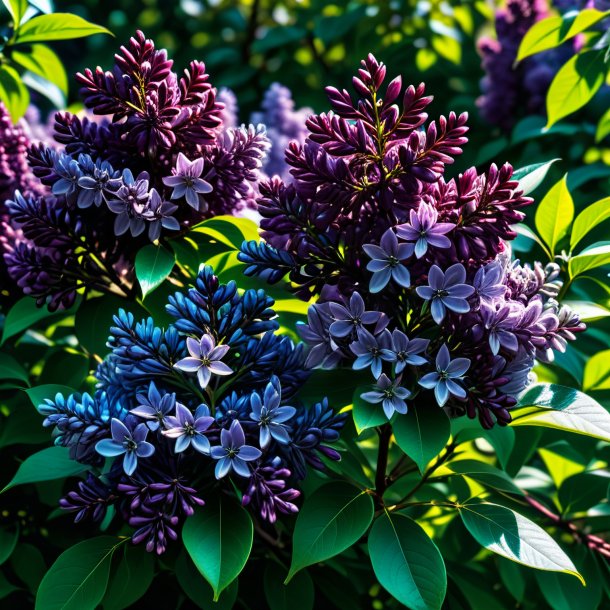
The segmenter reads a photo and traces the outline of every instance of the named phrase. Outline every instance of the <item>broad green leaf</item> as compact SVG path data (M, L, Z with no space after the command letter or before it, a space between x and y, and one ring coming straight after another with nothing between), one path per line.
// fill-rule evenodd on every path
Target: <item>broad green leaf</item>
M520 44L517 56L517 62L525 58L536 53L559 46L567 30L561 17L550 17L536 23L527 31Z
M13 552L19 540L19 529L17 528L9 530L2 528L0 530L0 566L9 559Z
M567 33L561 41L565 41L583 32L603 19L610 15L609 11L604 12L594 9L587 8L579 11L571 21L571 24ZM569 22L568 18L564 18L564 21Z
M586 248L579 254L573 257L569 261L569 272L571 277L574 278L592 269L607 265L610 265L610 240L603 242L597 242Z
M529 165L518 169L513 173L512 180L519 180L519 186L523 191L523 195L528 195L534 191L544 180L553 163L561 160L559 157L546 162Z
M183 551L178 557L175 570L178 582L184 592L191 600L196 605L203 610L232 610L235 604L238 592L238 581L234 580L221 594L218 600L214 603L214 594L212 589L208 583L197 569L187 553Z
M147 552L143 546L126 545L123 549L123 555L110 582L102 602L103 610L123 610L133 604L144 595L152 583L154 575L154 555Z
M373 501L370 495L344 482L333 482L320 487L306 500L297 518L293 538L293 553L291 567L287 578L287 582L302 568L330 558L340 553L354 544L366 533L372 521L374 513Z
M579 213L574 222L570 238L570 248L573 250L578 243L590 232L598 225L610 217L610 197L606 197L592 204Z
M597 125L595 139L597 143L601 142L610 132L610 108L602 115Z
M441 555L435 544L418 524L407 516L385 512L374 523L368 538L368 549L375 574L380 584L397 600L412 610L440 610L446 593L447 581L445 566Z
M23 52L16 49L13 51L11 56L14 61L26 69L46 79L57 86L66 97L68 93L68 80L66 72L61 61L55 52L50 49L47 45L41 44L32 44L28 52Z
M601 470L596 472L585 472L571 476L564 480L559 489L558 498L563 511L568 512L574 512L585 511L599 503L607 497L610 484L610 474L606 471Z
M474 503L461 506L459 510L465 526L477 542L489 550L518 563L541 570L564 572L575 576L584 582L573 563L551 536L538 525L507 507L489 503Z
M47 570L47 566L40 550L32 544L21 542L12 555L10 560L11 566L16 575L26 584L31 593L36 594L39 585Z
M460 460L449 463L447 467L457 474L463 475L472 479L485 486L502 491L519 495L523 493L513 482L511 478L503 471L487 463L471 459Z
M306 570L304 570L295 575L287 585L283 583L286 571L278 565L268 560L264 575L264 585L265 597L267 601L269 610L313 610L314 606L314 587L311 579Z
M29 93L17 71L12 67L5 63L0 66L0 99L5 105L15 123L24 115L28 107L30 99Z
M502 427L497 425L488 430L482 430L482 436L491 444L495 451L503 470L505 470L510 459L515 443L515 430L507 426Z
M46 398L53 399L59 393L66 397L76 391L68 386L56 384L45 384L26 389L25 392L36 409L42 404Z
M39 587L35 606L36 610L94 610L101 601L106 590L112 556L117 547L126 542L127 539L119 540L115 537L107 536L101 536L83 541L67 549L53 564L41 582Z
M28 383L29 375L27 371L17 362L17 360L8 354L4 353L0 353L0 379L16 379L26 383Z
M353 397L353 404L352 413L357 432L359 434L366 429L373 427L382 425L388 422L381 404L372 404L361 398L361 394L371 389L370 386L360 386L355 391Z
M77 462L69 457L69 450L64 447L54 446L42 450L31 455L23 461L19 467L17 472L10 482L0 491L2 493L15 486L25 484L60 479L78 474L89 469L88 465Z
M545 447L538 448L538 452L555 486L559 488L565 479L575 474L583 472L586 468L586 462L578 452L566 440L551 444Z
M17 29L28 7L28 3L27 0L2 0L2 2L9 12L12 18L14 23L15 29Z
M603 60L603 52L592 50L573 55L558 71L550 85L547 95L547 114L548 118L547 127L551 127L555 123L579 109L589 102L604 82L606 70Z
M565 300L561 302L577 313L581 321L587 323L593 321L602 319L610 316L610 310L598 304L588 301L581 301Z
M186 520L182 534L183 541L186 549L197 568L214 589L214 601L218 600L220 594L241 572L250 554L253 540L253 525L250 515L234 500L219 496L216 500L209 499L205 506L196 510L195 514Z
M610 350L604 350L593 355L589 358L585 365L583 384L583 390L587 392L594 390L610 389Z
M160 286L170 274L175 264L175 255L173 251L169 251L164 247L150 244L138 251L135 262L136 278L137 276L143 295L143 299L148 294Z
M526 584L523 572L519 565L502 557L498 556L496 559L496 563L498 567L498 571L504 585L507 590L518 602L522 603L524 599Z
M422 475L428 463L442 451L450 437L450 422L444 411L435 405L430 404L426 407L410 407L407 414L398 416L393 425L393 430L396 442L403 452L415 462Z
M536 229L543 240L548 246L552 255L555 255L555 248L558 242L566 235L574 217L574 206L572 198L567 187L567 176L565 176L551 188L541 202L536 211L535 220Z
M102 33L113 35L110 31L103 27L89 22L76 14L68 13L55 13L51 14L45 14L34 17L21 26L17 34L16 43L21 44L73 39L89 36Z
M597 438L610 443L610 414L602 406L589 396L572 388L551 384L536 384L526 391L521 397L519 403L520 408L513 411L512 426L539 426L568 431Z
M244 241L259 241L258 229L256 225L252 220L224 215L208 219L196 225L192 228L191 233L203 233L224 244L234 250L239 250Z

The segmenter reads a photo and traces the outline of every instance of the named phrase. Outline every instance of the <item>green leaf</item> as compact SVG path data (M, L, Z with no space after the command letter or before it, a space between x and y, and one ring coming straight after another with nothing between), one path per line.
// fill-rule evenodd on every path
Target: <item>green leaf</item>
M550 85L547 95L547 112L548 118L547 127L551 127L555 123L579 109L591 100L604 82L606 70L603 60L603 51L592 50L573 55L558 71Z
M33 18L26 22L19 30L16 39L16 43L21 44L73 39L80 38L102 33L112 35L110 31L103 27L89 22L76 14L68 13L54 13L40 15Z
M0 527L0 565L7 561L11 556L19 540L19 529L9 530Z
M551 48L557 47L561 43L563 35L562 33L563 19L560 17L550 17L536 23L527 31L520 44L517 56L517 61L520 61L529 56Z
M422 474L430 461L439 454L446 444L450 435L450 423L444 411L433 404L426 407L410 407L409 412L405 415L397 417L393 425L393 430L396 442L403 452L414 461Z
M181 552L176 562L175 570L178 582L184 592L197 606L203 610L233 610L236 601L238 592L238 581L234 580L222 593L215 603L213 590L197 569L187 553Z
M570 238L570 248L573 250L578 243L595 227L610 217L610 197L606 197L592 204L579 213L574 222Z
M27 586L31 593L36 594L39 585L47 570L47 567L43 556L39 549L31 544L22 542L15 550L11 557L11 566L15 573Z
M106 590L112 556L117 547L124 543L127 539L119 540L110 536L100 536L79 543L66 550L53 564L41 582L39 587L35 606L36 610L94 610L101 601Z
M385 512L374 523L369 536L368 549L375 574L380 584L397 600L412 610L440 610L446 593L447 581L445 566L438 548L420 526L407 516Z
M45 384L26 389L25 392L36 409L42 404L46 398L53 399L59 393L66 397L76 391L68 386L56 384Z
M610 389L610 350L605 350L595 354L589 358L585 365L583 384L583 391Z
M563 300L562 304L567 306L578 314L581 321L586 323L602 319L610 316L610 310L598 304L587 301L583 301Z
M561 506L564 512L576 512L585 511L599 503L607 497L610 483L610 474L606 471L601 470L596 472L586 472L573 475L565 479L562 483L558 493L558 498Z
M361 398L361 394L370 389L368 386L361 386L355 389L353 397L353 404L352 413L356 430L358 434L369 428L382 425L389 422L382 408L381 404L372 404Z
M288 584L284 584L285 570L268 560L264 575L264 590L269 610L313 610L314 606L314 587L311 579L308 573L304 570L295 575Z
M29 456L26 460L21 463L16 474L12 479L0 492L3 493L9 489L18 485L60 479L78 474L89 469L88 465L77 462L69 457L69 449L64 447L54 446L42 450Z
M596 143L600 143L610 132L610 108L602 115L597 125L595 137Z
M60 59L55 52L46 45L42 44L32 44L28 53L23 52L16 49L12 52L11 57L14 61L26 69L44 78L58 87L65 97L68 95L68 80L66 72Z
M566 235L574 217L574 206L572 198L567 187L567 174L551 188L541 202L536 211L535 220L536 229L543 240L549 247L551 254L555 255L555 248L558 242Z
M41 420L40 415L26 404L20 404L13 410L7 418L3 419L0 428L0 448L4 448L10 446L18 444L43 444L48 445L50 437L48 429L43 428L40 424Z
M0 66L0 99L5 105L11 116L12 120L16 123L19 119L23 117L28 107L30 99L29 93L17 71L6 63Z
M14 23L15 29L18 29L20 23L28 7L28 0L1 0L9 12L12 18Z
M523 191L523 195L528 195L534 191L544 180L553 163L561 160L559 157L546 162L529 165L518 169L513 173L512 180L519 180L519 186Z
M153 580L154 574L154 556L146 551L143 546L128 545L123 548L123 555L111 579L102 603L103 610L122 610L129 607L143 596L149 588Z
M302 568L330 558L340 553L354 544L366 533L372 521L374 513L374 504L370 495L344 482L333 482L320 487L307 499L298 515L293 536L293 555L287 582Z
M447 467L457 474L464 475L487 487L505 492L521 495L523 492L517 487L509 476L501 470L489 464L477 460L465 459L464 460L454 461L448 464Z
M13 357L5 353L0 353L0 379L16 379L25 382L27 385L29 378L29 374Z
M610 442L610 414L602 406L589 396L572 388L551 384L536 384L526 391L520 399L519 406L524 408L514 410L511 425L516 426L539 426L568 431L596 438Z
M169 251L165 248L161 246L155 246L150 244L138 251L135 262L136 278L137 276L143 295L143 299L148 294L160 286L170 274L175 264L175 255L173 251Z
M569 272L571 277L574 278L592 269L610 264L610 240L603 242L597 242L586 248L579 254L573 257L569 261Z
M482 436L491 444L495 451L498 459L503 469L506 469L510 459L515 443L515 430L512 428L507 426L503 427L497 425L488 430L482 430Z
M208 219L196 225L191 229L191 233L203 233L224 244L233 250L239 250L244 241L259 241L258 230L256 224L252 220L224 215Z
M196 510L195 514L186 520L182 534L183 541L186 549L197 568L214 589L214 601L217 601L220 594L241 572L250 554L253 540L253 524L249 515L235 500L219 497L216 501L209 499L205 506Z
M570 559L548 533L536 524L518 513L506 507L489 503L474 503L461 506L459 510L464 525L479 544L491 551L518 563L541 570L564 572L575 576L585 583Z

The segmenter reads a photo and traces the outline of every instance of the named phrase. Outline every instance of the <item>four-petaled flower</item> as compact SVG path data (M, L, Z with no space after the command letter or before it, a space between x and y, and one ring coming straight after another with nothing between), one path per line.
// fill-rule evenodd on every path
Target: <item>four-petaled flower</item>
M434 389L435 397L439 406L444 406L448 399L450 394L460 398L466 398L466 391L458 382L470 367L470 360L467 358L456 358L451 360L449 349L446 344L443 344L436 356L436 371L426 374L419 380L419 384L426 389Z
M281 398L281 390L278 378L274 375L265 388L262 401L259 393L253 392L250 398L250 403L252 410L249 416L253 420L257 422L260 429L260 445L264 450L270 443L272 438L281 444L288 444L290 441L288 430L284 424L294 416L296 412L296 408L289 406L280 406Z
M410 340L402 331L395 329L392 333L392 348L395 355L396 365L395 370L396 374L400 374L404 369L408 365L420 366L426 364L427 360L423 357L419 355L426 350L429 344L429 339L415 338Z
M199 195L209 193L213 190L211 185L200 177L203 172L204 166L204 159L201 157L192 161L190 161L183 153L179 153L176 162L175 174L171 176L163 178L163 183L167 186L174 189L170 199L179 199L184 197L188 205L198 211L205 211L205 208L201 209L201 199Z
M421 298L431 301L431 313L435 323L440 324L444 318L448 309L457 313L466 313L471 309L467 299L474 291L473 287L464 283L466 279L466 272L464 266L460 263L456 263L448 268L445 273L436 265L431 266L428 277L429 286L421 286L416 288L416 292Z
M367 269L373 273L369 286L371 293L377 293L384 289L391 279L404 288L408 288L410 284L410 271L400 262L410 257L414 249L412 244L399 244L396 235L392 229L387 229L382 237L379 246L371 244L364 244L363 248L368 257L372 259L367 265Z
M419 207L417 211L413 210L410 211L410 222L397 226L396 230L397 236L408 242L415 242L414 250L416 258L421 258L427 251L429 245L439 248L449 248L452 242L444 235L456 227L453 223L438 223L438 212L433 206L423 203Z
M174 409L176 402L176 398L175 393L167 393L162 396L157 389L155 383L151 381L149 387L147 395L141 394L135 395L140 405L130 410L130 413L150 421L147 422L147 427L152 431L156 430L165 423L165 417Z
M370 403L374 404L381 403L385 414L389 420L395 412L402 414L407 413L407 405L405 401L411 394L406 388L400 386L397 382L390 379L383 373L379 378L374 390L361 394L361 398Z
M209 383L212 374L223 376L232 374L233 370L221 360L230 349L229 345L216 345L214 338L208 334L204 334L199 341L189 337L186 341L190 357L185 357L175 364L174 367L189 373L196 373L201 386L204 390Z
M207 455L210 453L210 443L207 437L203 434L210 426L214 422L214 418L210 416L209 408L204 404L200 405L196 410L194 414L184 405L180 403L176 403L176 415L167 417L166 421L167 429L162 433L169 438L176 439L176 443L174 449L175 453L181 453L190 446L200 453Z
M391 336L388 330L384 330L376 337L363 328L358 331L358 339L350 344L350 349L357 357L353 364L353 369L358 370L363 369L370 366L374 377L378 379L382 372L383 361L392 362L396 360L396 356L391 347Z
M354 292L351 296L348 306L332 302L329 304L331 313L335 321L330 326L329 330L331 335L337 338L347 337L365 324L373 324L379 322L382 317L382 313L375 311L365 311L365 305L363 300L358 292Z
M145 423L139 424L131 431L123 422L116 418L111 419L111 439L103 439L97 442L95 446L96 451L101 455L105 457L112 457L123 455L123 468L125 473L130 476L136 471L138 458L146 458L151 456L155 451L155 447L150 443L145 440L148 433L148 429Z
M213 459L218 460L215 469L215 475L218 480L225 476L232 470L237 474L243 477L250 477L251 473L249 468L247 462L256 460L263 454L258 448L245 444L245 436L239 420L234 420L229 429L222 429L220 437L221 446L212 447L210 454Z

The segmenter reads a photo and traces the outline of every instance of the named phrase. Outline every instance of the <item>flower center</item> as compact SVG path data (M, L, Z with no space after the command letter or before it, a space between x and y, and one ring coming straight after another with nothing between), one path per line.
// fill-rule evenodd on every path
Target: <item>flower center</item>
M188 423L183 426L184 431L184 434L188 436L193 436L197 434L197 433L194 427L189 423Z
M188 176L184 178L185 184L188 187L192 187L194 183L194 181L192 177L188 177Z
M128 453L136 450L137 448L137 443L131 438L127 437L126 436L123 444Z
M238 456L239 452L239 448L231 448L227 449L227 456L231 459L232 459Z
M398 265L401 262L397 258L391 255L387 257L387 262L390 267L394 267Z
M202 357L201 359L203 367L204 366L209 367L211 363L211 361L209 357Z
M448 291L444 289L438 289L434 291L434 298L440 298L445 297L449 295Z

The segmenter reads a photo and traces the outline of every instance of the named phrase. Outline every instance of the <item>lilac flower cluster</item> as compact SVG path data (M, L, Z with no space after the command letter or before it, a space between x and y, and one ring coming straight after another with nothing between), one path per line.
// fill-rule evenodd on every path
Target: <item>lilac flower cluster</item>
M27 241L13 244L4 257L10 274L24 291L52 309L71 306L78 290L92 288L128 295L135 294L133 261L138 250L147 243L187 230L198 221L217 214L234 214L254 199L261 166L269 145L263 126L225 127L222 121L223 105L218 102L203 62L193 61L179 79L164 50L158 50L140 31L116 56L113 71L87 70L77 76L86 108L103 118L82 117L66 112L55 115L54 136L58 146L32 145L27 152L30 169L41 181L35 192L18 191L9 195L8 211L13 225L21 230Z
M69 448L72 459L91 465L91 473L61 500L61 507L76 513L77 522L86 517L101 522L111 504L134 529L133 542L144 542L148 551L164 552L169 539L176 539L178 525L212 494L241 491L243 503L268 522L274 523L280 513L297 513L298 481L305 477L307 465L320 469L325 468L321 458L339 460L339 453L328 445L337 440L346 416L335 414L326 399L308 408L298 400L297 391L307 377L303 346L278 333L272 299L261 290L248 290L240 295L234 282L222 286L209 266L200 271L194 288L170 297L167 311L176 321L166 329L157 328L151 318L137 323L132 315L122 310L116 317L108 344L112 351L96 370L97 386L93 394L56 395L39 406L45 425L54 429L55 444Z
M386 67L369 54L352 83L360 98L354 102L347 91L327 88L333 111L308 119L309 136L303 147L292 143L287 152L293 178L287 185L277 178L263 184L259 208L265 243L244 242L239 258L247 264L246 273L278 282L286 273L302 298L318 297L300 334L310 347L305 366L331 368L341 365L370 370L375 386L361 396L384 409L388 418L407 411L409 401L429 405L432 390L439 406L480 419L484 427L510 422L510 409L527 382L535 358L547 361L584 327L575 314L555 301L559 284L557 265L531 267L512 261L508 242L516 237L513 226L525 217L521 209L533 201L523 196L508 164L479 175L473 168L446 182L443 171L466 141L466 116L451 114L425 126L430 98L424 96L424 86L403 88L400 76L391 81L381 98ZM402 91L402 108L396 103Z
M567 43L556 49L546 51L524 60L515 66L519 46L526 33L534 24L550 15L547 0L508 0L505 7L496 12L495 22L496 38L484 37L480 39L478 44L482 59L482 66L486 74L481 83L482 95L478 101L483 119L508 131L523 114L545 114L546 93L557 71L574 52L573 43Z

